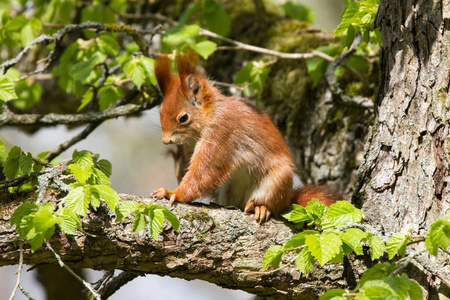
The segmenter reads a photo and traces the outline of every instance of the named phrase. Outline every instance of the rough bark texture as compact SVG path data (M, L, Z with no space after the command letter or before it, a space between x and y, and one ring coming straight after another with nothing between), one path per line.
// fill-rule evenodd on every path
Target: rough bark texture
M127 219L120 223L115 223L113 215L106 209L101 209L96 213L91 213L84 219L83 229L94 236L87 235L69 236L57 232L51 241L52 246L67 264L76 268L90 268L100 270L119 269L132 272L156 274L187 279L201 279L227 288L243 290L258 295L294 299L314 299L329 288L346 286L341 265L331 265L325 268L318 268L307 278L299 273L294 266L270 273L261 273L263 256L269 246L285 242L293 233L283 222L273 220L263 225L256 223L252 216L245 216L241 211L222 208L179 204L174 209L174 213L180 217L181 225L178 233L167 225L157 242L146 235L131 232L131 221ZM19 257L19 238L9 224L11 213L22 202L17 199L8 203L0 201L0 266L17 264ZM24 264L39 264L54 263L55 259L52 253L44 247L31 254L29 246L25 243ZM122 200L146 201L147 199L122 194ZM158 205L167 206L168 201L157 201Z
M415 233L423 234L434 220L446 213L450 208L449 178L450 146L449 131L450 109L449 81L450 31L450 0L428 0L422 1L386 0L381 2L378 15L378 24L381 28L384 45L382 49L380 84L376 105L376 120L366 145L365 160L361 167L361 183L353 198L362 208L369 223L380 226L386 234L401 231L411 230ZM437 263L440 271L450 274L450 265L442 260ZM430 283L434 280L428 279Z

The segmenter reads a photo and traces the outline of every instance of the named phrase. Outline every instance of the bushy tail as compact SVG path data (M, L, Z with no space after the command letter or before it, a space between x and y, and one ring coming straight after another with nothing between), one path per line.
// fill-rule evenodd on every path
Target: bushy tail
M292 202L294 204L298 204L302 206L306 206L309 201L313 198L317 199L328 206L334 203L339 200L343 200L342 199L341 195L335 190L329 186L325 185L308 185L294 190Z

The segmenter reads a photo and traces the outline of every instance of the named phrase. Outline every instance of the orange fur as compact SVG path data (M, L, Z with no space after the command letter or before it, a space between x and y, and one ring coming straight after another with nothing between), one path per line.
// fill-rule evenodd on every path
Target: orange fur
M292 186L295 168L288 148L282 135L267 114L249 102L242 99L224 96L213 85L198 69L196 65L198 60L192 52L177 56L178 75L171 72L167 57L158 57L156 61L156 75L164 97L160 111L163 142L176 144L182 147L185 158L189 161L187 171L176 189L170 192L163 188L155 192L155 196L170 198L172 202L190 202L202 196L213 195L219 204L237 206L248 212L254 212L257 220L262 221L266 220L272 215L277 216L288 209L294 201L304 206L310 198L317 198L328 205L334 201L331 194L323 186L307 187L294 193Z

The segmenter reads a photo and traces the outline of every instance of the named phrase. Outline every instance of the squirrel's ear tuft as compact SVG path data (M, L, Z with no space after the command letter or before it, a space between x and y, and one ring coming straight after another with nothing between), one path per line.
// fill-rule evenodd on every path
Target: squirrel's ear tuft
M186 77L184 84L186 85L187 89L187 94L189 101L190 101L195 105L202 106L203 102L202 95L201 90L202 92L202 84L201 79L197 78L197 76L191 74Z
M169 58L165 55L163 56L159 56L156 58L155 69L155 73L158 84L163 95L165 95L169 88L173 80L174 75L171 70L171 64Z
M176 58L177 66L181 84L182 92L187 96L190 94L189 87L187 83L187 77L190 75L202 74L198 69L198 64L199 60L197 54L190 48L185 48L183 52L179 52Z

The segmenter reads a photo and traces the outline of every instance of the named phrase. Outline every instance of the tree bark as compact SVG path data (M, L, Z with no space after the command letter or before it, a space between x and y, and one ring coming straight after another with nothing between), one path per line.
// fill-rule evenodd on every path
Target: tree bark
M380 84L375 106L375 122L366 145L365 159L360 168L361 175L360 184L354 195L354 200L363 210L367 221L374 225L378 225L387 235L397 231L411 231L418 234L425 234L431 223L450 209L449 178L450 147L449 132L450 108L449 83L450 47L450 0L427 0L423 1L381 0L376 23L381 27L383 42L381 65ZM450 273L450 266L441 258L437 264L442 272ZM430 285L434 279L429 278Z
M262 296L275 296L279 299L315 299L319 295L331 288L346 286L342 265L331 265L326 268L317 268L307 278L299 273L293 264L275 272L261 272L264 253L271 245L284 243L292 235L292 231L282 221L272 220L262 225L255 222L253 216L246 216L239 210L232 210L214 206L178 204L172 211L181 219L180 231L176 232L170 226L166 226L164 231L157 241L150 238L148 234L132 233L132 221L128 219L116 224L113 214L107 208L101 208L95 213L90 213L83 220L83 228L88 235L67 236L58 231L52 238L51 244L54 249L69 266L77 268L90 268L98 270L119 269L140 274L148 273L181 278L189 280L200 279L231 289L238 289ZM16 200L8 203L2 202L0 221L0 266L17 264L19 259L19 236L9 224L10 215L23 200ZM24 263L35 265L54 263L55 259L52 253L44 246L32 254L27 242L24 246ZM129 195L122 195L122 200L147 201L147 199ZM155 201L159 205L168 206L168 201Z

